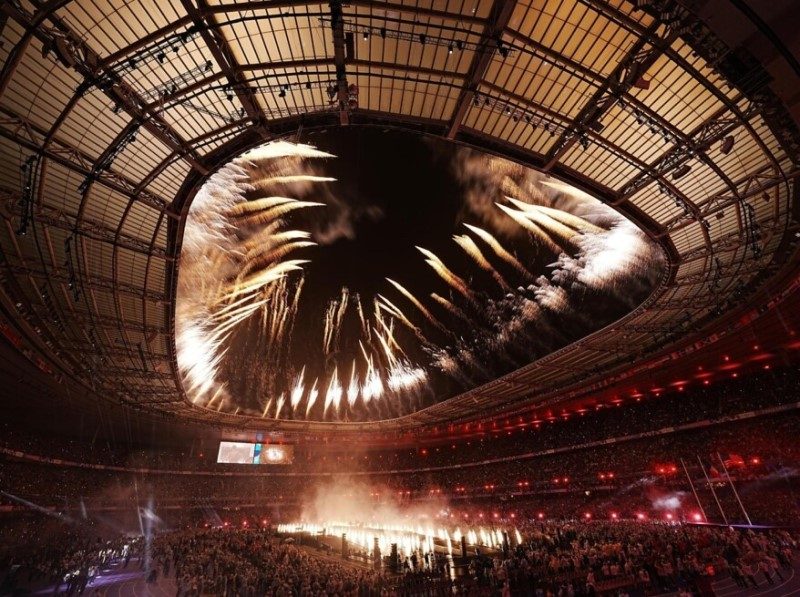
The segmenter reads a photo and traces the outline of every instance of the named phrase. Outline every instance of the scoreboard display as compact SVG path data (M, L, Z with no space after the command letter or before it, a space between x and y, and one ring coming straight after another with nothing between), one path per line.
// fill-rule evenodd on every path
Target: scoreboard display
M291 464L293 460L293 446L273 444L221 441L220 443L217 462L231 464L269 464L274 465Z

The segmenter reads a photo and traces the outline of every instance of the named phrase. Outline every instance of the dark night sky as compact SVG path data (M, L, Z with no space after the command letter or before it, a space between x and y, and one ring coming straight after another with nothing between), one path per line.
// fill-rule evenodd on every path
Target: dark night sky
M339 353L325 357L322 348L323 319L328 302L339 297L343 286L361 297L366 310L371 311L372 298L380 292L403 310L436 345L454 341L427 325L412 305L384 280L387 276L401 283L428 307L448 329L454 330L469 343L470 337L480 334L481 325L492 327L493 321L482 321L482 312L470 312L476 324L468 326L446 313L428 297L432 291L449 298L453 293L425 262L415 244L433 251L483 299L501 299L505 292L452 241L453 234L466 234L461 217L468 184L456 172L462 149L447 142L398 131L354 126L309 135L301 140L338 157L313 161L314 174L336 178L335 182L317 184L314 191L298 199L326 201L328 207L294 212L288 227L311 230L323 228L331 237L344 221L350 229L349 237L340 235L331 242L303 250L294 256L311 259L305 266L305 284L292 340L289 368L282 377L289 388L303 363L311 375L324 377L337 362L344 371L359 353L360 330L355 309L349 309L342 331ZM590 292L575 294L575 307L594 304L595 318L590 324L584 317L558 321L559 332L573 340L620 317L628 307L601 301ZM520 235L523 242L512 243L503 238L504 246L519 258L534 276L549 273L547 267L557 256ZM520 350L512 359L485 363L494 376L504 374L565 343L562 337L545 339L537 350ZM433 391L424 401L427 405L468 389L463 383L430 369ZM409 357L425 366L430 359L412 333L403 328L397 334ZM523 282L515 271L500 260L489 259L514 288ZM235 392L242 393L243 405L256 408L246 397L249 381L241 378L234 386ZM502 200L501 189L489 189L495 200ZM482 224L477 221L467 216L467 223ZM553 315L547 315L548 325L553 325ZM246 343L252 347L252 336Z

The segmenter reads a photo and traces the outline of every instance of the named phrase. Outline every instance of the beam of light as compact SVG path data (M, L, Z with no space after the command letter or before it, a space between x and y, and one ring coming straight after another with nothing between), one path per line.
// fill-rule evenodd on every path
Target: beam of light
M496 238L488 232L476 226L464 223L464 225L486 243L498 257L511 266L527 279L533 278L530 273L512 254L508 252Z
M274 398L270 398L267 402L262 414L262 418L266 418L267 414L268 411L273 402Z
M563 251L561 247L554 242L544 231L538 224L533 222L524 212L513 209L496 202L496 204L501 210L523 228L532 234L542 245L546 246L549 250L557 255Z
M359 394L359 387L358 380L356 376L356 364L355 360L353 360L351 368L350 380L347 389L347 402L350 408L354 406Z
M554 234L566 241L572 242L573 238L578 234L575 230L557 220L546 213L529 204L522 202L510 197L505 198L528 218L532 220L545 230Z
M505 290L511 290L511 288L497 271L486 258L472 239L465 235L454 235L453 239L479 267L490 274L499 286Z
M441 331L446 331L443 327L423 304L409 291L400 284L390 278L386 277L385 279L391 284L416 307L431 324Z
M308 395L307 401L306 412L306 418L307 418L319 395L319 391L317 387L318 379L315 378Z
M21 504L36 511L51 517L56 518L64 522L71 524L77 524L77 521L67 516L44 507L5 491L0 490L0 494L13 501Z
M427 257L426 261L445 282L455 290L463 295L466 299L472 303L474 299L465 281L455 274L432 252L424 248L417 246L416 248L425 256Z
M290 404L293 412L301 400L304 394L305 389L303 384L303 380L305 371L305 367L304 365L299 375L297 376L295 384L290 396Z

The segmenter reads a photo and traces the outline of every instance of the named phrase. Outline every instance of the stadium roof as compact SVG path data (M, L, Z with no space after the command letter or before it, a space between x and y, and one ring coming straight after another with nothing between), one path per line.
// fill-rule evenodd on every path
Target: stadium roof
M790 55L780 58L782 78L731 39L722 39L698 17L672 0L568 0L543 2L475 0L309 2L305 1L131 0L25 0L0 6L0 87L1 303L5 336L47 375L75 379L99 399L186 420L283 431L407 429L464 419L568 395L690 338L706 338L733 325L747 301L765 311L785 297L796 280L798 232L797 181L800 137L781 94L798 86L800 71ZM174 307L183 225L192 197L209 173L242 151L268 140L341 125L375 125L408 129L481 148L542 170L587 191L626 215L663 246L669 258L669 270L648 300L618 322L491 384L401 419L365 424L264 421L197 408L186 399L175 364Z

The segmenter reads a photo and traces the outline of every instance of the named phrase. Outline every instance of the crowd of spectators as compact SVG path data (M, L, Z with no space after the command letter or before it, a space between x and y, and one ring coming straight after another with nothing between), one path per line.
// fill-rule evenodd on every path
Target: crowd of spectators
M800 372L795 368L783 368L717 382L712 385L696 385L680 392L675 388L666 393L600 405L564 416L558 409L542 412L532 418L517 417L494 422L442 429L419 436L402 448L395 447L401 439L387 447L374 446L367 450L347 443L316 441L294 445L295 459L293 470L314 472L318 470L350 472L360 470L377 472L425 467L447 467L491 458L501 458L568 448L600 441L673 428L702 421L719 422L738 414L797 403L800 395ZM103 465L170 470L208 470L220 472L241 471L240 465L216 464L217 445L201 440L189 446L142 446L126 441L53 439L3 425L0 429L0 447L58 459Z
M371 487L368 500L447 501L458 510L474 503L485 509L500 501L508 510L525 501L541 504L560 502L564 516L573 514L585 504L597 511L597 504L608 503L603 509L631 515L635 511L651 512L655 494L673 492L692 493L691 479L709 513L709 519L719 518L710 487L719 486L718 497L726 503L726 511L741 512L727 481L726 469L738 486L741 500L759 523L780 524L799 519L798 496L800 445L795 440L800 432L800 418L774 415L739 422L647 438L487 464L389 473L350 474L353 482ZM161 510L186 506L235 506L239 504L294 504L308 497L309 489L339 477L321 471L311 475L289 468L289 475L249 468L237 475L189 472L185 474L141 473L100 468L79 468L6 457L0 467L0 504L24 509L26 502L68 511L134 507L146 498L153 499ZM558 511L555 507L538 506L550 514ZM767 492L775 498L765 502L761 496Z
M71 595L85 592L100 569L141 570L140 576L149 583L164 583L179 597L218 595L245 597L268 595L280 597L331 595L361 597L420 594L457 594L481 596L525 596L654 595L676 591L684 595L706 594L713 581L729 576L740 588L757 588L781 582L796 564L799 540L788 531L757 531L720 527L624 521L583 521L543 522L533 519L518 520L519 537L508 541L502 548L472 548L465 556L455 552L451 558L440 545L436 553L415 554L403 565L384 557L376 567L350 562L346 556L295 545L293 537L277 534L270 528L250 529L235 528L185 529L157 534L151 541L121 537L111 540L74 540L35 554L24 553L0 564L3 589L31 586L41 579Z

